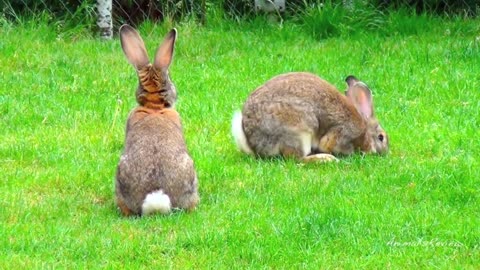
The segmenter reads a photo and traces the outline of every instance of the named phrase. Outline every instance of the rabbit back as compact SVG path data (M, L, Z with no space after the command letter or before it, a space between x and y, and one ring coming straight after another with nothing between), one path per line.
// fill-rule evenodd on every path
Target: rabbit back
M342 126L343 131L336 144L347 144L351 140L361 135L365 128L365 123L353 105L332 85L314 74L302 72L293 72L276 76L255 90L248 98L242 110L242 127L249 146L255 154L262 156L283 155L291 155L297 157L303 157L313 152L331 152L333 149L322 149L321 138L335 127Z
M179 208L192 209L198 203L198 185L193 162L187 151L180 124L160 113L154 114L146 114L138 120L138 114L142 114L135 110L127 122L127 129L125 147L117 169L116 184L116 195L135 214L141 214L144 201L147 195L160 190L169 197L172 208Z

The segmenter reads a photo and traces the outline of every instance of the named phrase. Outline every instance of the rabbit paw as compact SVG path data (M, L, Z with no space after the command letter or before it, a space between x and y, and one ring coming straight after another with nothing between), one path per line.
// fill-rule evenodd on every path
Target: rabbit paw
M339 160L334 156L330 154L322 153L318 154L316 154L307 156L303 158L303 162L307 163L314 162L331 162L333 161L338 162Z

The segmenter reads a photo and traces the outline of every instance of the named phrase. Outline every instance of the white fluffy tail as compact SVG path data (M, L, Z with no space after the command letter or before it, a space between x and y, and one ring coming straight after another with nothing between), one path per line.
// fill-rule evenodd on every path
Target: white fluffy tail
M158 190L147 194L147 195L142 205L142 215L147 215L156 213L167 214L171 211L171 202L169 196L162 191L164 190Z
M235 112L232 120L232 124L231 128L234 139L237 146L242 152L249 154L253 154L253 152L249 146L248 145L246 137L243 128L242 121L243 117L241 111L236 111L238 112Z

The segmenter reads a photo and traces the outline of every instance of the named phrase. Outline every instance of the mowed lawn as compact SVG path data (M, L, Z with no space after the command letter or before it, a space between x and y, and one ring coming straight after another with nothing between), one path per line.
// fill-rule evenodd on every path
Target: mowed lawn
M424 19L417 26L411 18L410 25L334 36L320 39L300 25L286 22L282 26L259 21L248 23L218 22L202 27L190 22L176 24L179 34L171 75L179 94L177 109L181 113L188 149L194 160L200 183L201 204L193 213L176 212L170 215L141 218L122 218L114 203L114 175L124 142L124 126L129 112L135 105L136 73L124 58L118 39L103 41L83 35L61 35L44 23L2 24L0 46L0 268L5 269L118 269L122 268L139 269L417 269L478 269L480 260L480 160L480 19ZM343 91L345 76L353 74L368 84L373 91L376 113L390 137L390 153L383 157L355 155L343 158L337 163L304 165L293 160L252 158L237 151L230 133L230 123L233 112L240 109L248 94L272 76L289 71L311 71L329 81ZM152 55L171 25L145 24L139 29Z

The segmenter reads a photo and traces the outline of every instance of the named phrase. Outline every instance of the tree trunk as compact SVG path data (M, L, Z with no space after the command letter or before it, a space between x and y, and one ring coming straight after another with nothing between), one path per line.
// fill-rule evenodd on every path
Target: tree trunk
M205 26L206 24L206 0L204 0L202 1L201 12L201 24Z
M99 27L100 37L104 39L111 39L113 35L112 30L113 26L112 25L112 0L97 0L97 13L98 11L97 26Z

